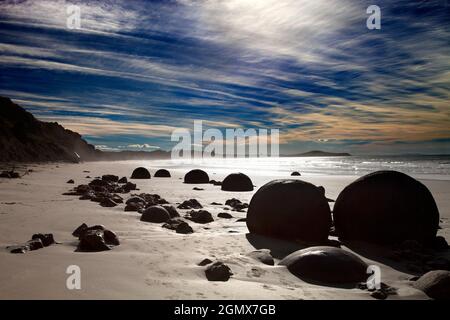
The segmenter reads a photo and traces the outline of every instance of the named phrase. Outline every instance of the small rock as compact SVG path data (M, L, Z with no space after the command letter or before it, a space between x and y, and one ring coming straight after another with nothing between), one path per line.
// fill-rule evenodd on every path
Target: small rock
M210 265L206 268L205 273L206 276L209 281L228 281L231 275L233 275L230 268L222 262L218 261Z
M105 229L103 232L104 239L106 244L111 245L120 245L120 242L118 237L113 231Z
M134 211L134 212L138 211L144 207L144 204L136 202L130 202L125 206L124 211L130 212L128 211Z
M206 189L195 187L192 189L196 191L202 191Z
M41 240L42 239L37 238L32 240L27 241L26 245L29 247L30 251L38 250L39 249L44 248L44 246Z
M22 254L27 252L30 251L30 247L25 245L23 246L18 246L13 249L10 250L10 253L17 254Z
M33 241L35 239L40 239L43 245L44 246L46 247L55 243L55 241L53 235L54 234L42 234L38 233L40 234L33 234L32 237Z
M191 200L186 200L177 207L180 209L199 209L204 207L195 199L189 199Z
M167 210L160 206L155 205L148 208L143 212L140 220L145 222L160 223L166 222L170 219L170 215Z
M297 171L295 171L291 173L291 176L301 176L301 174Z
M123 177L119 179L118 182L120 184L124 184L128 182L127 178L125 177Z
M111 249L106 243L104 238L104 234L102 230L87 230L80 236L80 240L78 246L78 251L96 252L109 250Z
M388 295L382 290L376 290L370 293L370 295L374 298L380 300L384 300L386 299Z
M204 266L212 263L213 261L207 258L203 259L200 263L199 261L198 266Z
M84 232L87 228L88 230L88 226L84 223L83 224L76 228L72 233L73 236L75 237L79 237L83 231Z
M228 219L232 218L234 217L230 214L226 212L222 212L218 214L218 217Z
M237 219L236 222L245 222L248 220L245 218L239 218L241 219Z
M190 220L194 222L203 224L212 222L214 220L212 216L208 211L204 210L199 210L197 211L193 210L189 212L188 212L185 218Z
M179 224L176 228L176 233L185 234L189 234L194 232L191 226L187 223L183 221L183 222Z
M211 205L224 205L222 203L212 202Z
M104 175L102 176L102 180L110 182L117 182L119 181L119 177L115 175L113 175L107 174L109 175Z
M71 179L66 182L69 184L74 184L75 183L73 179Z
M249 253L248 256L261 262L267 265L272 265L272 267L275 263L273 258L270 253L270 250L266 249L261 249Z
M248 208L248 204L246 203L244 203L239 200L235 198L234 198L227 200L225 203L225 205L227 205L231 207L236 211L242 210Z
M108 198L104 198L102 199L104 200L100 201L100 205L103 207L113 207L117 206L117 203L112 200L113 199Z
M180 216L180 215L174 206L165 204L166 205L162 205L163 208L167 210L171 218L175 218Z

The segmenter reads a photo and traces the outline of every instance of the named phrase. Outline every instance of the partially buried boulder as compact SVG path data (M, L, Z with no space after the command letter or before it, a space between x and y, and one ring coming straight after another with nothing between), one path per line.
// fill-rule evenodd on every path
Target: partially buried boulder
M259 261L264 264L273 266L275 263L273 258L271 254L269 249L262 249L254 251L253 251L248 254L248 256L254 259Z
M195 199L190 199L184 201L179 205L178 206L179 209L199 209L204 207Z
M333 216L337 235L343 240L359 240L373 243L386 244L400 243L406 240L415 240L421 243L432 243L436 236L439 222L439 212L433 197L427 187L420 182L405 174L394 171L379 171L364 176L347 186L339 195L334 206Z
M286 266L291 273L303 280L327 284L354 283L366 281L369 275L366 273L368 265L354 254L339 248L320 246L318 247L311 247L294 252L283 259L279 264Z
M170 219L170 215L167 210L160 206L155 205L148 208L143 212L140 220L142 221L156 223L162 223L167 221Z
M230 268L222 262L218 261L211 264L206 268L205 273L206 276L209 281L228 281L231 275L233 275Z
M436 300L450 300L450 271L442 270L435 270L427 273L422 276L415 282L413 286L417 289L421 290L430 297Z
M329 206L325 198L313 184L299 180L275 180L264 185L254 194L249 205L246 222L250 233L258 234L271 237L295 240L296 239L306 241L315 241L319 242L327 239L329 230L331 225L331 214Z
M88 230L83 232L79 239L78 250L79 251L95 252L102 251L110 250L111 249L105 242L103 230Z
M297 171L295 171L291 173L291 176L301 176L301 174Z
M146 168L142 167L137 167L133 172L131 176L131 179L150 179L151 177L150 173Z
M33 241L35 239L40 239L44 247L46 247L55 243L55 241L53 235L54 234L42 234L38 233L40 234L33 234L32 237Z
M171 177L171 175L169 171L165 169L160 169L155 172L154 177L166 178Z
M180 215L175 207L171 205L165 204L161 206L165 209L166 209L169 214L171 218L175 218L180 216Z
M184 179L184 183L192 184L196 184L209 183L209 178L208 174L204 171L199 169L195 169L190 171L185 175Z
M199 210L197 211L193 210L189 212L188 213L185 217L185 218L197 223L204 224L214 221L213 217L212 217L211 213L205 210Z
M221 190L226 191L236 191L240 192L247 191L253 191L253 184L250 178L246 175L242 173L232 173L225 178L222 183Z

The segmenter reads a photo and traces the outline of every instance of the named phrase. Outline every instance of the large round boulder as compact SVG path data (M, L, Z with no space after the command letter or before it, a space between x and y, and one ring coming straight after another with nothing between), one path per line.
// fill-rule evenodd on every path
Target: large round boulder
M190 171L185 175L184 179L184 183L195 184L209 183L209 178L208 174L204 171L199 169L195 169Z
M168 211L164 208L160 206L152 206L144 210L141 216L141 221L156 223L162 223L166 222L170 219L170 215Z
M303 280L328 284L351 283L366 281L369 276L366 272L368 265L353 253L344 250L340 248L323 246L317 246L296 251L284 258L279 264L286 266L291 273Z
M391 244L400 243L410 239L423 243L431 243L436 236L439 222L439 212L434 199L432 195L425 185L405 174L394 171L378 171L362 177L347 186L339 195L335 203L333 214L336 233L343 240L358 240L381 244Z
M427 273L422 276L415 282L413 286L427 294L430 297L436 300L450 300L450 271L444 270L434 270Z
M137 167L133 172L131 176L132 179L150 179L151 177L150 173L146 168L142 167Z
M331 223L331 214L329 206L326 199L316 186L310 183L299 180L285 179L272 181L264 185L255 193L250 202L247 214L247 226L250 232L270 237L308 241L323 241L327 239Z
M171 177L171 175L169 171L165 169L160 169L155 172L154 177L159 177L164 178Z
M246 175L242 173L232 173L225 178L222 183L221 190L226 191L253 191L253 184L250 178Z

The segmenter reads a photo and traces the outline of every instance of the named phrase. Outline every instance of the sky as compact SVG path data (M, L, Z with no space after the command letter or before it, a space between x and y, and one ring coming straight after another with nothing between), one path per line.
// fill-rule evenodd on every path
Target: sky
M450 154L450 0L396 1L330 0L218 0L124 1L7 1L0 1L0 95L9 97L43 121L54 121L81 134L89 142L104 150L170 150L176 142L171 142L171 133L178 128L193 129L193 120L203 120L204 128L280 129L280 153L289 154L319 149L357 154L398 154L407 153ZM366 10L372 4L381 8L381 30L369 30L365 24L369 16ZM80 29L67 28L68 9L71 4L80 7Z

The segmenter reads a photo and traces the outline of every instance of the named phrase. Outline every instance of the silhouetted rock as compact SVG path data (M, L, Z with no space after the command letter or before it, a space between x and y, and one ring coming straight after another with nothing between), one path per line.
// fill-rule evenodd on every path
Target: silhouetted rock
M94 252L110 250L111 249L106 243L104 238L104 234L103 230L85 230L80 236L78 247L78 251Z
M204 207L195 199L189 199L191 200L186 200L178 206L179 209L199 209Z
M228 219L232 218L234 217L230 214L226 212L222 212L218 214L218 217Z
M291 173L291 176L301 176L301 174L297 171L295 171Z
M247 203L244 203L239 200L235 198L230 199L226 200L225 205L227 205L233 208L233 211L237 211L241 212L249 206Z
M237 219L236 222L246 222L247 220L247 218L239 218L241 219Z
M32 251L37 250L43 248L44 248L43 242L38 238L37 238L27 241L26 246L28 246L31 252Z
M214 220L212 216L208 211L204 210L199 210L197 211L193 210L189 212L188 212L185 218L197 223L203 224L212 222Z
M124 211L131 212L135 212L139 211L139 210L144 208L144 204L143 203L135 202L131 202L125 205Z
M155 172L154 177L166 178L171 177L171 175L169 171L165 169L160 169Z
M196 265L200 266L205 266L212 263L213 261L207 258L204 259Z
M376 243L385 244L399 243L406 240L415 240L421 243L431 243L435 239L439 221L439 212L431 193L422 183L403 173L392 171L378 171L362 177L349 185L341 192L336 201L333 213L336 231L341 239L352 240L359 240Z
M344 283L355 283L367 280L368 276L366 272L368 266L359 257L352 253L339 248L331 247L310 247L305 249L296 251L283 259L279 264L287 267L289 271L300 279L323 283L333 284Z
M32 237L33 241L35 239L40 239L43 245L44 246L46 247L55 243L55 241L53 235L54 234L33 234Z
M87 224L84 223L82 224L73 231L72 234L75 237L79 237L83 231L84 231L88 228Z
M264 264L269 265L274 265L275 263L273 258L271 254L270 255L270 250L266 249L261 249L249 253L248 256L261 262Z
M206 189L195 187L192 189L196 191L202 191Z
M123 177L119 179L118 182L120 184L124 184L128 182L127 178L125 177Z
M120 242L118 237L113 231L106 229L104 231L103 229L103 234L105 242L108 245L116 245L114 246L120 245Z
M104 175L102 176L102 180L110 182L117 182L119 181L119 177L115 175L107 174L109 175Z
M180 216L180 215L174 206L166 204L162 205L163 208L167 210L171 218L175 218Z
M209 182L209 178L208 174L204 171L199 169L195 169L190 171L185 175L184 179L184 183L193 184L198 184L207 183Z
M253 189L253 184L250 178L246 175L242 173L232 173L227 176L223 181L221 186L221 190L226 191L237 191L241 192L246 191L252 191Z
M420 277L413 285L417 289L421 290L430 297L436 300L450 300L450 272L445 270L435 270L427 273Z
M147 169L142 167L137 167L133 172L131 176L132 179L150 179L151 177L150 173Z
M156 223L161 223L166 222L170 219L170 215L167 210L160 206L155 205L148 208L142 213L140 221L141 220L142 221Z
M445 251L449 249L449 246L445 238L441 236L436 236L438 237L434 238L431 244L432 248L438 251Z
M130 191L137 190L136 185L136 184L130 182L126 182L124 186L122 187L124 192L126 193Z
M22 254L27 252L31 250L30 249L29 246L23 245L19 246L16 246L12 249L10 249L10 253L17 254Z
M206 276L209 281L228 281L231 275L233 275L230 268L222 262L218 261L211 264L206 268L205 273Z
M69 184L74 184L75 183L73 179L71 179L66 182Z
M320 242L328 239L328 234L331 224L331 214L329 206L325 198L314 185L300 180L275 180L264 185L255 193L251 200L247 214L247 226L250 232L271 237Z
M187 223L184 221L177 225L176 230L175 228L176 233L183 234L189 234L194 232L191 226Z
M100 205L103 207L113 207L117 206L117 203L112 200L113 199L108 198L104 198L100 201Z

